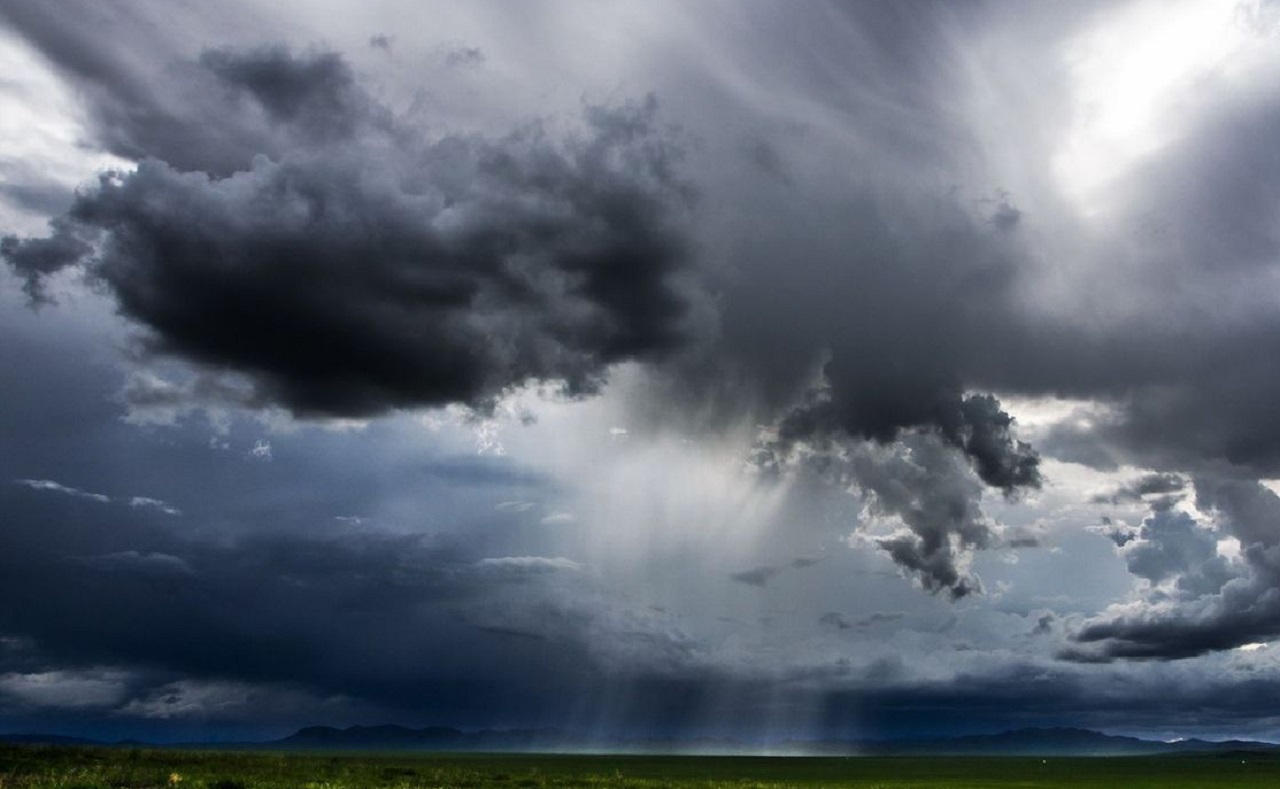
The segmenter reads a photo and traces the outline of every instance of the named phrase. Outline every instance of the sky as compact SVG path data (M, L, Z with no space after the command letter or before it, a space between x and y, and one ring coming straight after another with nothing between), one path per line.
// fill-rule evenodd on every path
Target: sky
M1107 2L412 2L7 0L0 8L0 645L0 731L166 740L274 738L313 723L561 729L601 738L718 736L753 742L947 735L1061 724L1150 737L1280 738L1280 414L1280 154L1280 6L1258 0L1111 0Z

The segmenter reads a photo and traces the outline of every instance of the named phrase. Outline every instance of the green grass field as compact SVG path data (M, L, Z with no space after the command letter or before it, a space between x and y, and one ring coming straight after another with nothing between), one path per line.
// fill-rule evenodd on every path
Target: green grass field
M0 789L431 789L435 787L533 789L540 787L688 787L760 789L771 787L899 787L965 789L972 787L1280 787L1280 760L1243 759L1240 755L1090 758L811 758L443 754L320 754L30 746L0 746Z

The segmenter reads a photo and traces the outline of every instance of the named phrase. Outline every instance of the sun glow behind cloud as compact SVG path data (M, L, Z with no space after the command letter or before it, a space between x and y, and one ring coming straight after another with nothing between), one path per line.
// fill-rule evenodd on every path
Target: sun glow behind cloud
M1256 35L1262 12L1256 0L1234 4L1210 0L1148 1L1108 10L1066 46L1065 56L1073 83L1074 122L1052 159L1053 170L1063 190L1090 213L1106 209L1106 189L1145 158L1172 142L1203 99L1204 81L1216 77L1238 78L1252 70L1266 42Z

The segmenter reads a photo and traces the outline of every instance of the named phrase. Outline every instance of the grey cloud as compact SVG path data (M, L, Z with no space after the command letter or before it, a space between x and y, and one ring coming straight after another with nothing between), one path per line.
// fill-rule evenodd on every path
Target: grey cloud
M296 145L352 140L367 126L376 128L392 123L390 114L375 103L357 84L350 68L342 57L333 52L314 52L298 57L281 45L248 51L210 50L201 55L200 63L230 95L230 109L243 116L246 100L265 114L268 127L285 130Z
M443 540L366 532L318 540L314 534L197 539L124 522L116 529L91 531L58 525L59 545L30 548L32 521L23 518L0 537L5 556L23 548L24 563L0 575L0 593L10 599L21 592L37 603L0 609L0 631L31 639L34 654L12 660L37 662L27 673L62 666L107 665L150 671L149 687L173 681L227 681L248 686L289 684L314 697L339 695L386 709L421 703L454 722L492 713L498 700L482 687L498 685L509 698L500 709L533 717L539 708L561 715L576 683L595 680L607 666L631 672L687 663L691 640L668 625L669 617L631 611L624 603L592 589L591 581L569 560L539 557L474 558ZM517 639L498 652L479 646L496 628L541 634L541 639ZM123 541L149 547L94 554L95 546ZM495 583L495 574L520 574L522 584ZM129 715L151 714L140 707L121 711ZM327 656L322 662L311 659L318 649ZM69 560L79 571L66 572Z
M1053 631L1053 625L1057 618L1056 614L1050 613L1046 613L1038 618L1037 623L1034 628L1030 631L1029 635L1034 636L1050 635Z
M96 569L110 571L132 571L187 574L191 574L193 570L186 560L170 554L155 552L141 552L134 550L97 556L81 557L73 559L77 564Z
M1155 582L1166 582L1154 589L1136 610L1099 616L1087 621L1072 635L1074 644L1062 651L1061 658L1082 661L1107 661L1119 659L1182 659L1280 636L1280 603L1273 591L1280 578L1280 497L1257 482L1203 475L1194 478L1197 509L1213 515L1221 532L1240 540L1241 564L1229 564L1216 553L1216 537L1183 513L1157 511L1144 523L1138 538L1121 548L1133 573Z
M86 107L95 143L115 155L136 160L157 156L177 167L225 175L247 166L255 154L277 155L290 147L286 137L262 125L260 120L229 111L224 100L232 98L208 71L181 60L170 43L147 20L138 6L101 6L88 4L54 9L42 3L14 2L0 9L2 17L74 82ZM161 80L156 78L161 69L170 72ZM82 24L88 17L96 24Z
M486 60L484 53L480 48L461 44L446 49L443 54L444 64L452 68L471 68L483 65Z
M431 143L397 122L361 88L340 56L321 52L298 56L282 48L208 52L190 68L217 84L218 112L288 141L280 150L246 144L243 158L230 173L170 159L164 147L143 147L136 172L104 174L41 239L4 238L0 252L38 300L46 276L74 266L109 289L123 313L147 330L139 348L143 356L173 355L247 376L252 391L234 404L277 403L309 416L374 414L399 407L462 403L483 407L510 388L531 381L560 382L571 396L595 392L610 363L663 357L687 342L695 297L679 211L687 192L675 174L676 148L658 127L655 103L585 109L580 133L559 142L535 125L498 139L456 135ZM193 132L187 143L198 149L202 138Z
M1165 496L1183 491L1186 485L1185 479L1179 474L1164 472L1157 472L1145 475L1121 486L1109 493L1099 494L1093 498L1093 503L1106 503L1117 504L1142 501L1145 497L1154 495Z
M1123 546L1122 552L1131 573L1157 584L1168 579L1175 579L1177 592L1182 596L1192 598L1217 592L1233 576L1224 558L1217 555L1217 536L1201 526L1186 513L1158 510L1144 522L1135 539Z
M98 669L60 670L36 672L11 672L0 674L0 694L19 707L28 706L70 709L107 708L119 702L128 693L127 676L117 671Z
M888 443L857 439L823 427L827 403L820 397L814 407L795 409L777 429L777 435L758 442L753 459L758 466L778 472L794 468L861 493L872 514L899 520L907 529L888 536L867 538L902 568L919 580L927 591L946 592L951 599L959 599L982 589L980 580L962 569L973 551L1002 545L998 528L981 510L982 481L970 457L941 431L903 433ZM987 472L994 479L1012 480L1022 473L994 463ZM1034 463L1029 469L1038 476Z
M1099 525L1090 529L1106 537L1116 544L1116 546L1122 548L1130 542L1137 539L1139 532L1138 528L1122 523L1117 523L1108 517L1103 517Z
M1250 362L1276 345L1280 324L1266 294L1280 247L1274 225L1276 165L1267 142L1280 122L1280 101L1251 82L1210 74L1176 140L1142 160L1105 198L1111 218L1104 229L1082 224L1044 198L1025 211L1020 196L966 179L967 151L990 145L993 165L1009 152L999 143L974 139L974 131L946 109L945 100L989 83L960 79L964 34L956 34L957 18L935 6L911 4L890 10L857 5L840 9L852 22L839 32L853 39L883 27L894 32L831 64L814 47L811 78L842 76L859 87L829 99L842 121L868 138L893 129L902 140L834 151L822 149L820 136L786 149L794 173L838 160L851 178L805 176L804 189L773 200L745 200L739 251L743 272L730 287L724 310L726 367L753 382L752 390L780 409L795 397L797 384L826 348L836 421L851 433L884 438L905 427L940 423L940 413L971 391L1076 397L1107 403L1112 415L1086 428L1054 432L1040 449L1105 468L1128 462L1164 470L1209 469L1223 461L1266 475L1280 468L1280 423L1273 408L1280 382L1270 367ZM1019 19L1054 52L1088 19L1087 13ZM1070 90L1070 70L1041 60L1035 86L1049 96ZM1009 7L970 7L959 24L1000 27ZM1017 115L1036 134L1059 119L1059 108L1045 105ZM964 186L915 189L916 176L927 169ZM1031 241L1040 232L1072 242L1057 250L1038 249ZM1029 189L1028 201L1058 189L1045 171L1040 195ZM1073 277L1070 258L1080 257L1088 276ZM778 195L762 174L750 186ZM984 74L998 85L1010 75Z
M989 219L990 223L1002 231L1010 231L1016 227L1021 219L1023 213L1010 203L1001 199L996 205Z
M906 525L908 532L874 540L900 567L914 574L928 591L944 591L953 599L959 599L982 589L979 578L963 571L962 561L970 551L991 547L996 541L995 525L983 515L979 502L981 494L980 485L970 476L958 455L925 436L906 443L907 452L869 452L856 459L854 477L858 485L869 494L873 511L899 518Z
M901 612L875 612L854 622L857 626L864 627L882 623L898 621L902 619L907 615Z
M0 184L0 196L25 211L44 216L58 215L64 213L72 202L74 197L73 190L64 185L30 172L24 167L8 167L0 160L0 176L5 179Z
M910 430L911 420L891 420L876 428L869 424L858 425L856 413L849 413L842 389L824 380L807 392L756 445L751 459L759 467L776 473L795 466L840 485L856 487L866 498L874 513L899 518L909 531L875 539L875 544L931 592L946 591L953 600L981 590L981 581L960 569L971 551L1003 545L1018 548L1038 544L1024 534L1002 542L994 523L983 514L980 503L983 483L1001 490L1009 499L1042 483L1037 452L1013 436L1013 420L991 395L945 396L930 409L917 415L921 426Z
M843 613L837 612L826 612L819 617L819 623L826 625L833 626L841 630L851 629L853 625Z
M1217 82L1211 75L1198 92L1205 104L1174 143L1153 156L1125 180L1132 186L1114 197L1121 211L1114 219L1121 237L1106 239L1123 265L1107 266L1093 290L1118 315L1104 328L1109 347L1093 347L1095 371L1111 377L1110 383L1077 378L1074 390L1110 402L1112 413L1090 425L1065 427L1054 436L1054 444L1086 463L1104 468L1124 462L1166 470L1185 469L1212 473L1224 463L1263 477L1280 470L1280 420L1271 406L1280 391L1280 380L1269 366L1253 362L1280 338L1280 320L1269 302L1260 297L1280 255L1280 241L1272 218L1280 203L1279 172L1266 140L1280 127L1280 101L1268 93L1260 94ZM1147 291L1148 299L1134 300L1124 294Z
M864 617L852 621L844 614L840 612L826 612L819 617L819 623L835 627L841 630L870 627L879 624L898 621L907 616L901 612L874 612Z
M35 305L47 301L45 279L92 251L90 244L80 237L77 229L71 227L63 220L54 219L51 223L52 235L47 238L20 240L12 236L0 237L0 255L23 279L23 289Z
M486 570L491 570L499 573L517 575L542 574L566 571L581 572L584 568L582 564L564 557L519 556L517 557L497 557L483 558L476 563L477 567Z
M774 566L759 566L748 570L731 573L729 577L734 581L748 585L764 588L782 569Z

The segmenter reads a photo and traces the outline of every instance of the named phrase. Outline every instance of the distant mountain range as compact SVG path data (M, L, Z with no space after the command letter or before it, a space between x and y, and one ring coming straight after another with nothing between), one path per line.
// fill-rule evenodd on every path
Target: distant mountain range
M1211 741L1196 739L1162 742L1107 734L1079 728L1025 728L1001 733L918 740L866 741L792 741L763 745L731 739L608 739L588 738L556 730L488 730L468 732L451 727L437 726L419 728L384 725L341 728L312 725L280 740L240 743L189 743L156 747L204 747L267 750L377 750L446 752L607 752L688 754L873 755L1111 756L1204 753L1280 758L1280 745L1254 741ZM116 743L55 735L29 734L0 734L0 743L71 745L148 745L134 741Z

